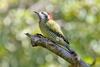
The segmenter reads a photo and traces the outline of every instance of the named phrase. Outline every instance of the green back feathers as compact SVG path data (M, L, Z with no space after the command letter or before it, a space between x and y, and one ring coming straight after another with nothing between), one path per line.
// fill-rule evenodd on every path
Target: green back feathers
M63 34L60 27L55 21L51 20L50 19L47 23L47 26L52 30L56 32L58 32L58 33L63 35Z

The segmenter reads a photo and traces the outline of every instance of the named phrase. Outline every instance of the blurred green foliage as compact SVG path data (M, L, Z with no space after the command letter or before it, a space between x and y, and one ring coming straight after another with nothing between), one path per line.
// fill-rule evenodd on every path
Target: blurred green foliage
M70 45L80 56L86 63L91 64L93 61L93 56L96 56L96 63L94 67L100 67L100 0L0 0L0 67L64 67L68 66L68 63L61 58L57 56L51 52L43 48L39 47L32 48L32 47L28 39L25 35L26 32L34 34L39 33L41 33L38 26L38 17L32 12L35 11L46 11L52 14L55 21L56 21L60 24L65 35L68 36L69 40L71 43L71 45Z

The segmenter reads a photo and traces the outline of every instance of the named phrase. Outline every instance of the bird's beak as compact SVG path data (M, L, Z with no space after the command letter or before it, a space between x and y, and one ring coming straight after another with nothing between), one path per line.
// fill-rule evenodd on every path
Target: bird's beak
M40 16L38 12L34 11L33 12L37 14L40 20Z
M35 11L32 12L36 13L39 17L39 13Z
M34 11L33 10L34 13L38 14L38 12Z

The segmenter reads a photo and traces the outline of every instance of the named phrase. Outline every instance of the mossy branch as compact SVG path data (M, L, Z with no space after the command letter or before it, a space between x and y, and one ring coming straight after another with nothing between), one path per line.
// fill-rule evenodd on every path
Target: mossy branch
M57 44L56 44L52 41L44 37L43 35L39 34L32 35L28 33L25 34L30 38L32 46L34 47L39 46L43 47L49 50L59 56L71 64L70 65L69 67L90 67L90 66L81 60L77 54L75 55L72 54L68 52L69 51L65 49Z

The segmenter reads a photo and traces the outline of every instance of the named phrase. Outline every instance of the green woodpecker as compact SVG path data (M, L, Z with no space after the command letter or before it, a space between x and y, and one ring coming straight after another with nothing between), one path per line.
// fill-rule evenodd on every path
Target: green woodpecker
M60 26L55 22L47 12L39 12L33 11L38 15L39 19L39 25L40 29L44 36L48 38L56 43L61 44L59 45L67 48L67 51L68 49L71 53L70 47L69 49L69 44L68 39L65 39L65 37L61 30Z

